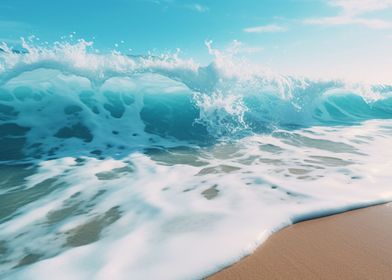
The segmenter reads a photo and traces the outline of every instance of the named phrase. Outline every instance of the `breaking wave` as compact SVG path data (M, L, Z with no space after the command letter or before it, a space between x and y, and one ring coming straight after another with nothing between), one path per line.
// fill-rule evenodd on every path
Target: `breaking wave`
M277 75L214 49L208 44L209 51L216 59L207 66L201 66L191 59L180 59L178 54L155 56L132 56L114 52L103 54L93 48L92 43L81 40L76 43L56 43L50 47L30 44L22 40L23 52L15 52L5 44L0 49L0 117L3 145L13 140L14 153L0 153L3 160L23 157L26 153L31 156L39 157L43 154L52 154L63 145L87 145L100 147L104 144L109 147L124 146L138 147L163 138L204 144L221 139L237 138L257 133L268 133L278 128L294 128L318 125L348 125L371 119L392 119L392 86L380 86L351 85L340 81L318 81Z

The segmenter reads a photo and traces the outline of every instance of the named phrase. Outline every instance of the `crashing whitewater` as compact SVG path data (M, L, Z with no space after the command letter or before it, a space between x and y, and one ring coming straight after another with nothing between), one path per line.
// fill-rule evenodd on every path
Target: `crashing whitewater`
M208 47L215 61L207 66L200 66L193 60L180 59L178 55L146 56L130 56L116 52L101 54L88 42L80 41L76 43L57 43L49 47L23 42L24 52L15 52L5 45L0 47L0 277L7 279L41 279L50 272L66 279L191 279L204 277L248 254L274 231L297 221L391 200L392 136L392 86L350 84L340 81L321 81L278 75Z

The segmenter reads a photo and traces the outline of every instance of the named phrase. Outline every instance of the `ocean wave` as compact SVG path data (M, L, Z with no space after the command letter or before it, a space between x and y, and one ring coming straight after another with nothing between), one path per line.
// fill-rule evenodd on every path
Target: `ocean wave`
M390 177L392 152L390 148L392 131L391 120L374 120L392 118L392 87L383 85L354 85L339 81L322 81L279 75L241 59L233 53L213 49L211 43L206 43L214 61L205 67L190 59L182 59L178 54L154 56L126 55L117 52L101 53L90 43L82 40L76 43L68 42L48 46L22 41L23 49L16 51L3 44L0 49L0 279L42 279L61 270L63 278L82 279L141 279L199 279L219 270L251 252L273 232L294 222L392 200Z
M1 153L3 160L20 158L26 155L33 156L51 155L68 147L88 147L90 151L104 147L121 147L136 148L166 140L184 141L200 144L206 144L219 140L236 138L261 133L268 133L280 128L298 128L316 125L348 125L371 119L392 119L392 86L349 84L340 81L320 81L273 74L269 71L214 49L208 44L209 52L216 58L208 66L201 66L191 59L181 59L178 54L155 56L132 56L114 52L103 54L93 48L92 43L81 40L75 43L56 43L51 47L36 45L22 40L23 51L16 52L4 44L0 53L0 118L3 144L13 143L13 153Z

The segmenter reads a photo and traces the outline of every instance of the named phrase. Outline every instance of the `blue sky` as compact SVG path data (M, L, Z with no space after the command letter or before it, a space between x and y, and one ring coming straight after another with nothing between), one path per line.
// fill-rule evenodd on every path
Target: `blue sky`
M42 41L52 42L76 32L74 37L93 40L96 47L104 51L116 48L122 51L142 54L152 51L158 53L181 49L183 57L192 57L205 63L212 59L205 46L205 40L212 40L214 47L221 49L229 48L235 42L241 55L273 69L278 72L319 77L341 77L357 80L392 83L392 0L215 0L83 0L56 1L52 0L0 0L0 40L14 45L20 37L37 36Z

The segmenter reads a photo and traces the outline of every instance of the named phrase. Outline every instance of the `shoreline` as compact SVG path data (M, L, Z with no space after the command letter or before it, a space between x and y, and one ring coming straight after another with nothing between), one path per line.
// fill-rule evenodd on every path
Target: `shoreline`
M380 205L370 206L341 213L299 222L275 232L250 255L206 278L210 280L253 279L392 279L392 203L385 203Z

